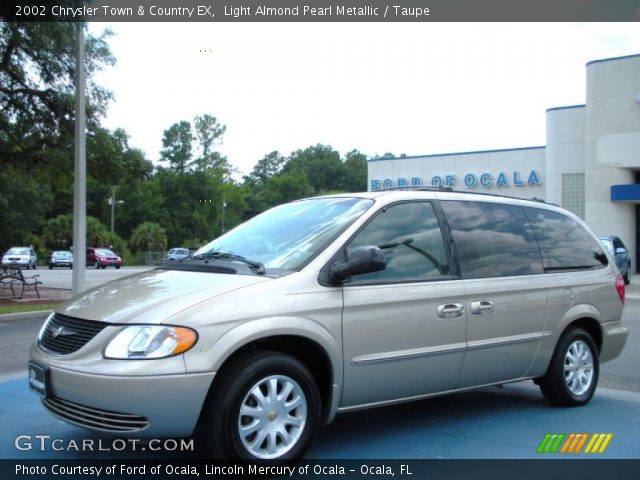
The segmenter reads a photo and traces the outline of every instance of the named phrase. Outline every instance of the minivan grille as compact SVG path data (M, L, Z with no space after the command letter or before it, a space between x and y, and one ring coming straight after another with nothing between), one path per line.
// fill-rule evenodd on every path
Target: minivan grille
M49 351L60 354L70 354L80 349L108 325L103 322L94 321L75 318L56 313L48 321L38 342L39 346Z
M51 398L42 399L43 405L53 414L71 423L97 430L113 432L129 432L141 430L148 426L148 421L145 417L124 413L115 412L88 407L55 397Z

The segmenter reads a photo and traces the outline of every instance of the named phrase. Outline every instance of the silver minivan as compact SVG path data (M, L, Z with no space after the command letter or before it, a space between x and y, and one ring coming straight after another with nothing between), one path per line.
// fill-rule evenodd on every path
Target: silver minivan
M29 384L52 414L72 424L120 436L153 437L201 435L215 457L285 461L303 454L317 428L332 421L338 413L408 401L483 386L533 379L549 402L563 406L580 406L590 401L598 382L599 364L619 356L627 338L627 329L621 322L626 287L610 255L582 221L563 209L543 203L497 196L442 191L435 189L336 195L301 200L270 209L199 249L191 257L96 287L60 306L47 320L30 352Z

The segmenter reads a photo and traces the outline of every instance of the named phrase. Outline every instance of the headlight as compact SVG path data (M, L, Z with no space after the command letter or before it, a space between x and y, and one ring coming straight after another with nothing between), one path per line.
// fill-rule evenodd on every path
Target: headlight
M155 359L173 356L183 353L190 349L197 342L197 335L195 331L189 328L157 325L138 325L128 327L119 333L108 345L104 353L105 358L120 359Z

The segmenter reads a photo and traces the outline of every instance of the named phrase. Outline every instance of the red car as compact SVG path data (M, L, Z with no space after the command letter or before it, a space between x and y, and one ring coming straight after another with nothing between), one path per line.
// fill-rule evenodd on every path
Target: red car
M118 270L122 264L122 259L108 248L93 248L87 248L86 259L86 266L93 266L97 269L100 268L104 269L108 266L113 266Z

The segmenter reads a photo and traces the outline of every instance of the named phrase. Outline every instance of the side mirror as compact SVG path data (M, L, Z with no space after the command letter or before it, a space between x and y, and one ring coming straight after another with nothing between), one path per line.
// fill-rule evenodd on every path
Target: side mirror
M331 265L330 271L333 279L338 282L341 282L352 276L380 271L386 269L386 260L381 249L375 246L365 246L352 250L350 259L345 262L338 262Z
M621 254L625 254L627 253L626 249L620 247L616 249L615 252L616 255Z

